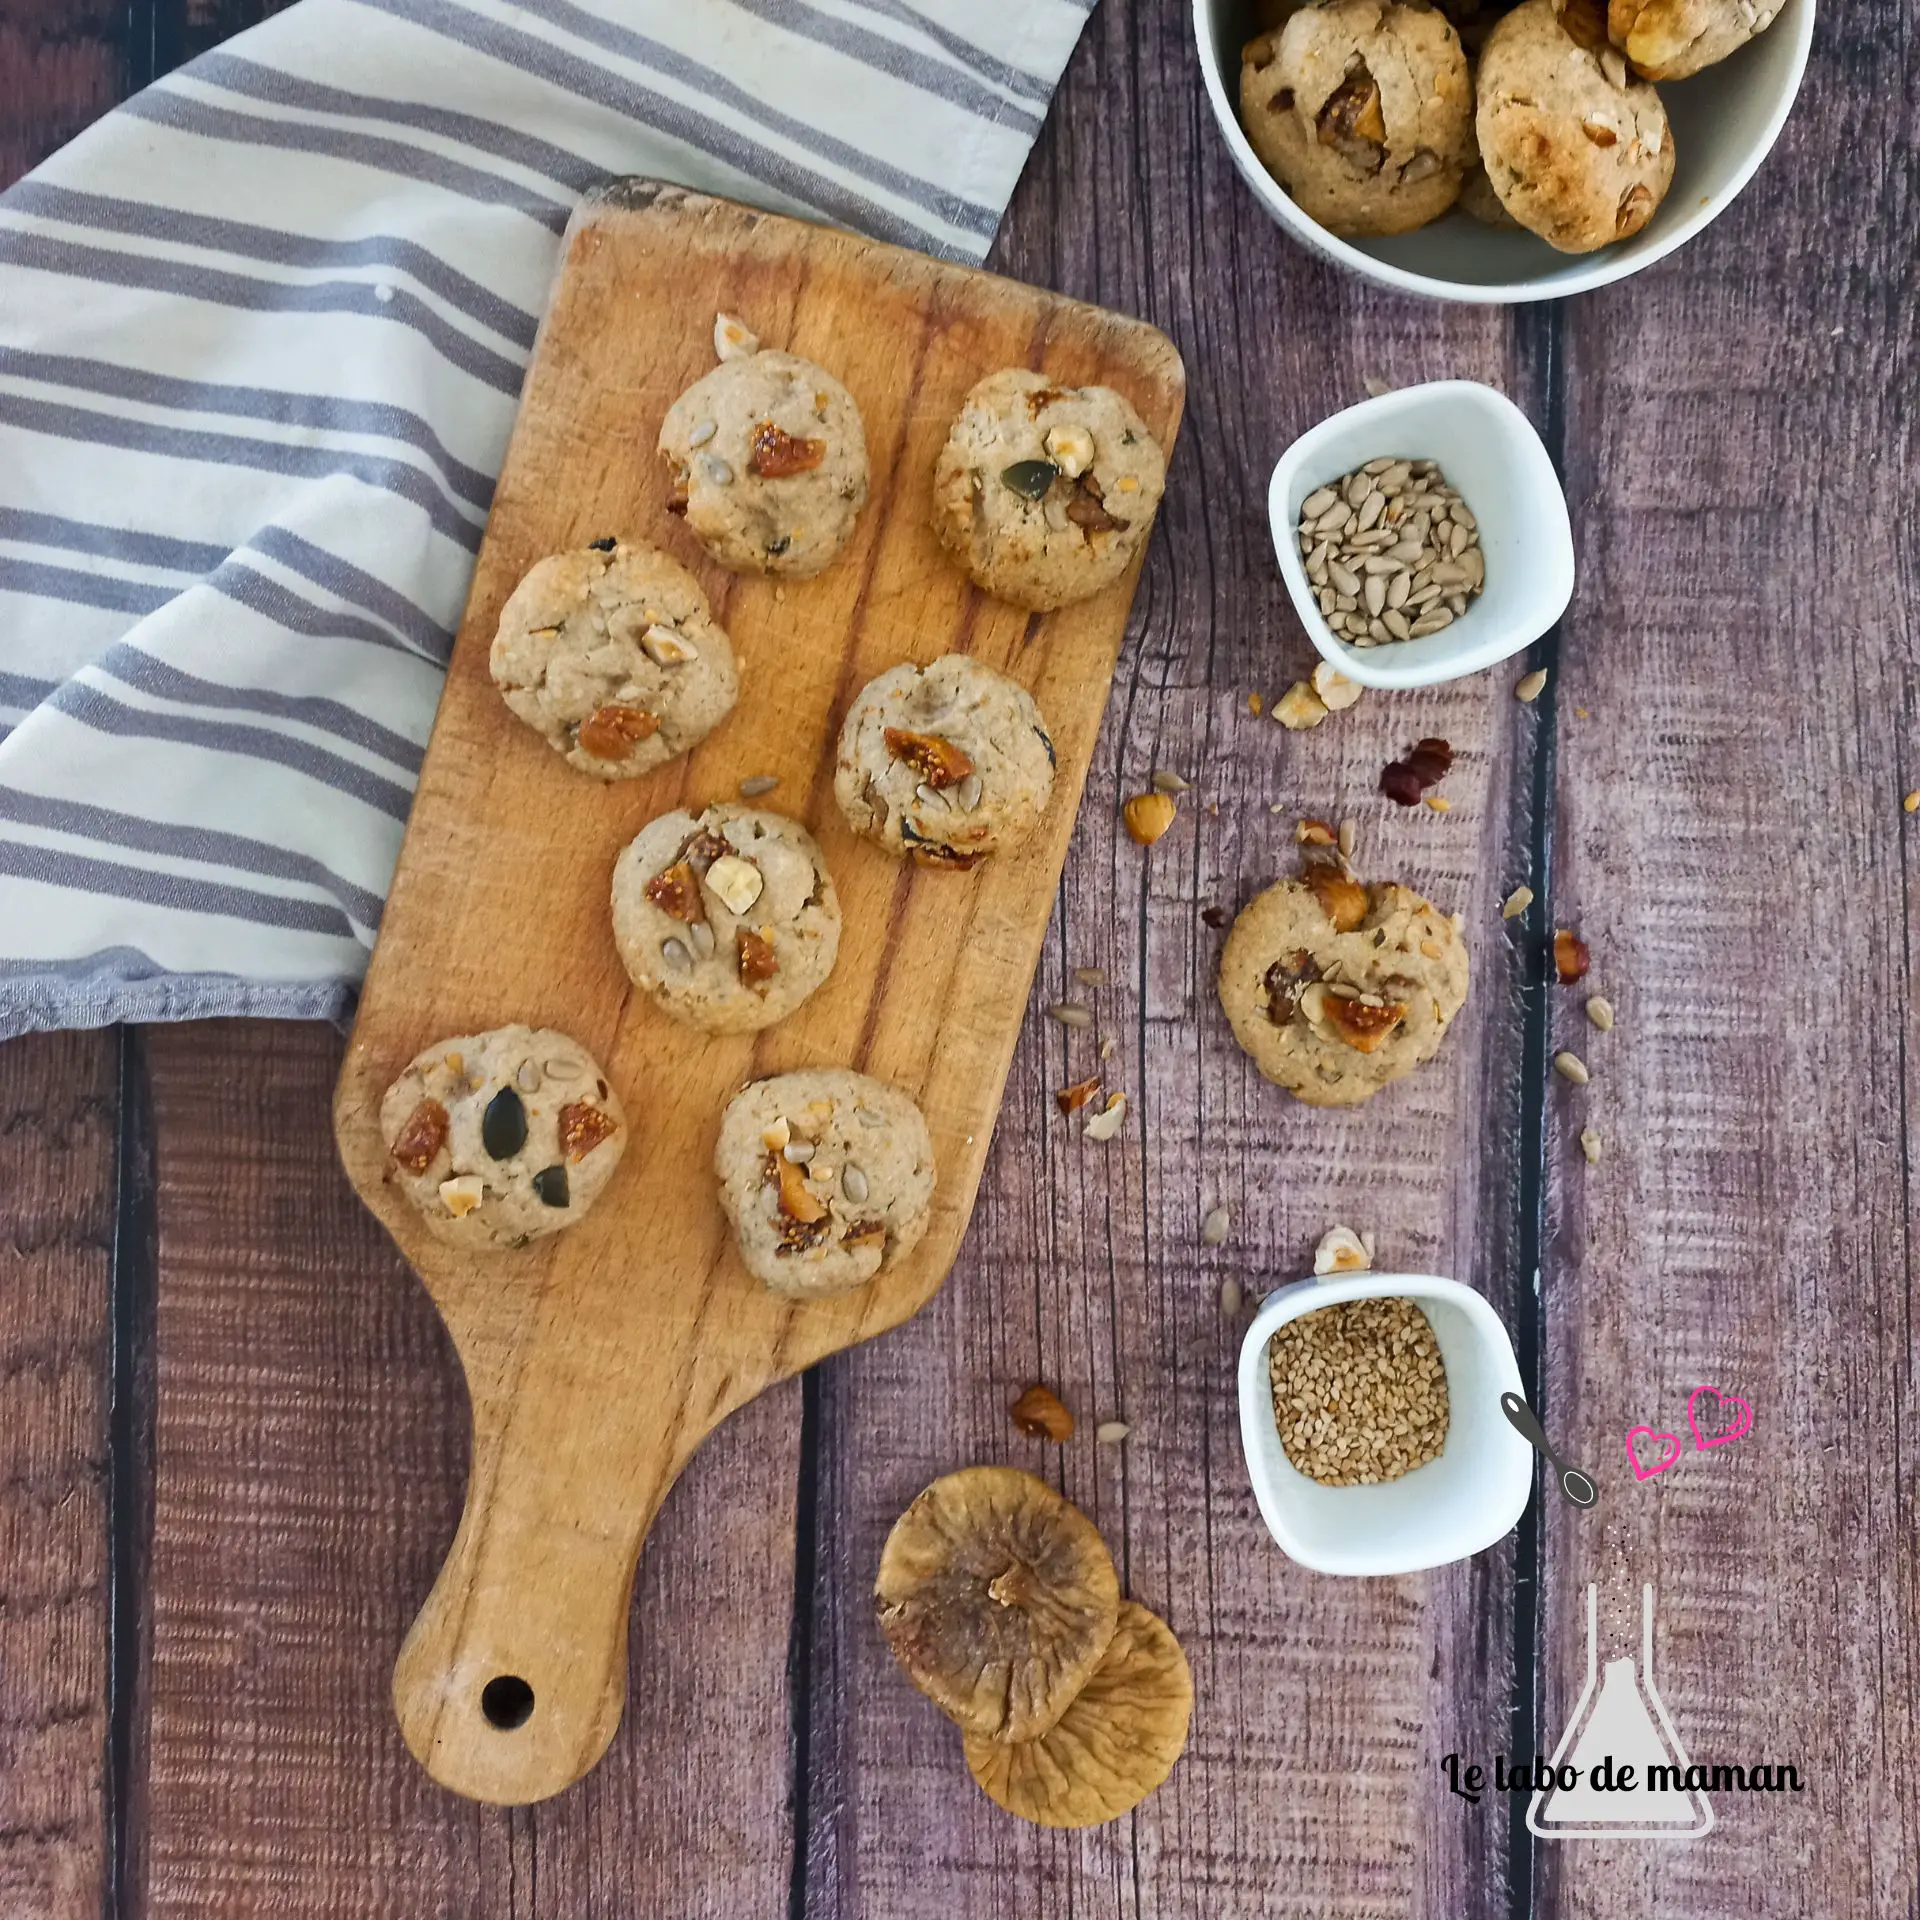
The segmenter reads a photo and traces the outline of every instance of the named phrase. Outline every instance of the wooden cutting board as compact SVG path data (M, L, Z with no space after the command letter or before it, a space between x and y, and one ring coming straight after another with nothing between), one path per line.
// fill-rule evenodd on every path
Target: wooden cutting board
M585 203L568 231L337 1092L335 1130L348 1175L423 1278L462 1359L474 1421L469 1491L455 1543L396 1663L394 1702L406 1743L436 1781L486 1802L525 1803L559 1792L595 1764L622 1712L630 1593L642 1538L673 1481L706 1433L765 1386L908 1319L941 1285L966 1227L1107 695L1136 579L1044 618L981 597L944 555L929 527L932 464L967 388L1003 364L1120 389L1170 450L1183 403L1183 369L1172 343L1145 324L974 271L652 182L619 182ZM739 707L693 754L645 779L604 786L579 776L506 711L487 675L488 648L502 601L533 561L609 533L661 545L700 573L741 660ZM843 933L834 976L792 1019L759 1035L706 1037L670 1021L630 986L610 938L609 881L616 854L649 817L736 796L743 777L778 775L767 805L803 818L822 846L842 901ZM382 1093L416 1051L438 1039L517 1021L570 1031L608 1068L633 1126L616 1178L583 1224L520 1252L474 1258L435 1241L387 1179L376 1115ZM751 1077L847 1063L912 1092L930 1120L939 1180L930 1230L913 1256L860 1292L809 1304L774 1297L740 1267L717 1202L711 1154L723 1105ZM780 585L723 573L669 514L655 435L669 402L713 364L712 323L720 309L841 376L863 410L873 488L850 549L817 580ZM1027 848L961 876L899 864L849 833L831 795L837 725L854 692L887 666L953 651L991 662L1034 692L1056 743L1060 764L1050 812Z

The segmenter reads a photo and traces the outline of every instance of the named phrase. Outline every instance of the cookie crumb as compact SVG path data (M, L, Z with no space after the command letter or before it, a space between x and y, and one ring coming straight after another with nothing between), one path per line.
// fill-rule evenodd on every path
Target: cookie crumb
M1920 788L1907 793L1902 801L1903 810L1910 814L1920 811Z
M1578 1138L1583 1155L1589 1164L1598 1164L1601 1158L1602 1149L1601 1137L1595 1129L1590 1127L1583 1130Z

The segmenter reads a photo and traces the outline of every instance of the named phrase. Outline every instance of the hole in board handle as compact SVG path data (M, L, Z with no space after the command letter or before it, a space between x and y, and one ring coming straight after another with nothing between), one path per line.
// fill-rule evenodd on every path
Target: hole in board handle
M534 1711L535 1697L532 1687L518 1675L501 1674L488 1681L481 1692L481 1710L488 1723L497 1729L507 1731L518 1729L528 1721Z

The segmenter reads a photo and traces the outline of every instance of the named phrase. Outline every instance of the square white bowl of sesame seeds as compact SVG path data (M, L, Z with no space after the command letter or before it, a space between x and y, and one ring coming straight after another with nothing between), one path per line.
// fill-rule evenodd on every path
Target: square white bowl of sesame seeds
M1271 1534L1291 1559L1317 1572L1351 1576L1400 1575L1464 1559L1497 1542L1518 1523L1531 1495L1534 1468L1531 1448L1501 1411L1502 1392L1525 1396L1512 1344L1502 1321L1482 1295L1450 1278L1366 1271L1300 1281L1269 1294L1242 1342L1238 1379L1241 1438L1256 1501ZM1440 1455L1396 1479L1368 1484L1328 1485L1299 1471L1287 1456L1276 1418L1268 1351L1274 1336L1286 1323L1329 1306L1390 1297L1413 1300L1433 1329L1448 1386L1448 1426Z
M1561 618L1574 586L1574 550L1566 500L1551 459L1532 423L1505 395L1480 383L1454 379L1393 391L1344 410L1312 427L1289 446L1274 468L1268 494L1271 529L1279 566L1300 621L1321 656L1346 677L1370 688L1389 689L1433 685L1487 669L1530 645ZM1369 463L1432 461L1468 508L1484 569L1484 588L1442 632L1362 647L1335 633L1324 614L1299 531L1304 503Z

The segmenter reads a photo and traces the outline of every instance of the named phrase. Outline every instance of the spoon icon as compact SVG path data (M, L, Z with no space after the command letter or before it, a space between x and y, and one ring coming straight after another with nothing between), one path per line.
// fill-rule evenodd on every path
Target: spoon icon
M1589 1475L1565 1463L1553 1452L1533 1411L1520 1396L1509 1391L1501 1393L1500 1404L1507 1419L1557 1471L1561 1490L1570 1503L1583 1509L1590 1508L1597 1502L1598 1489Z

